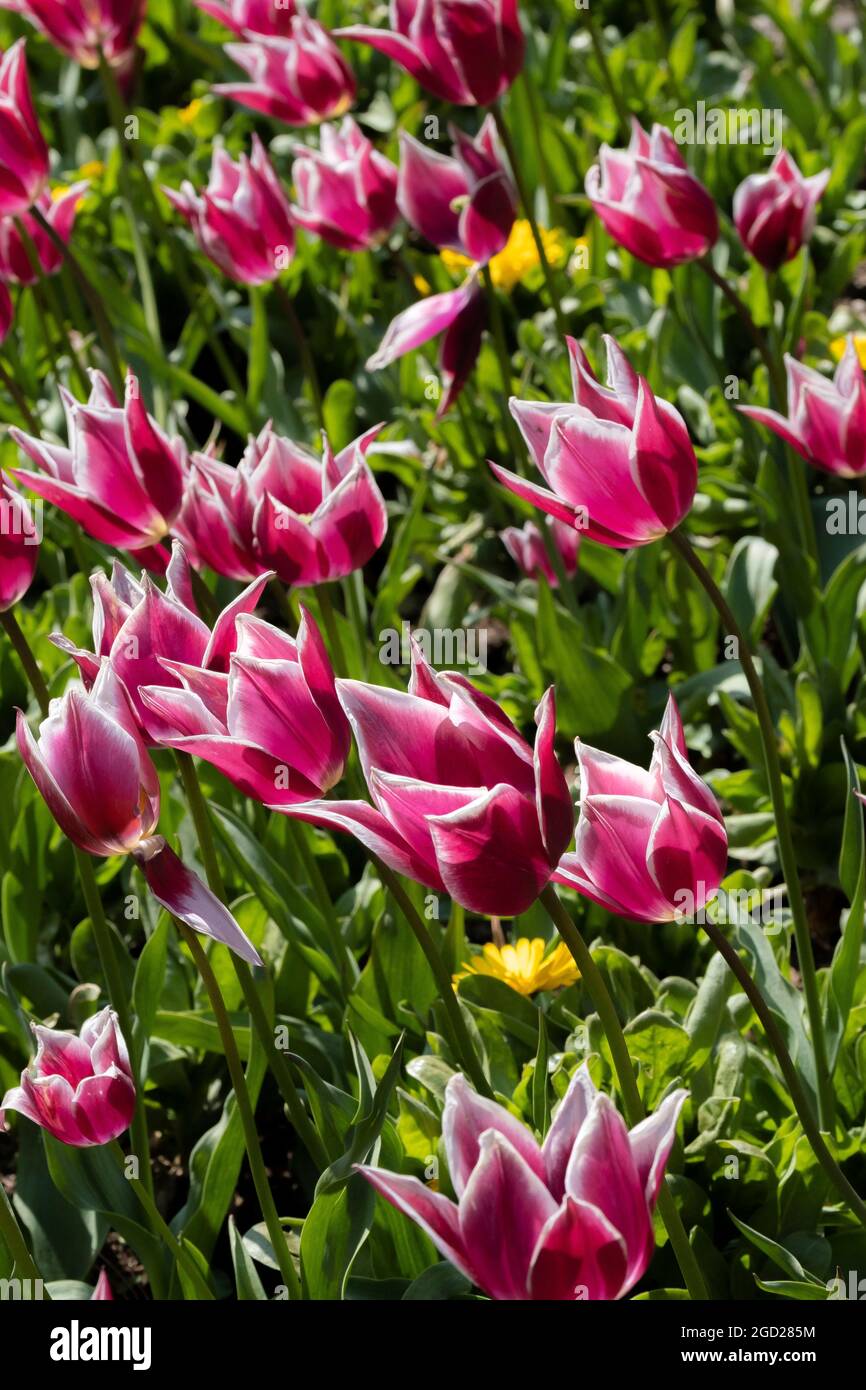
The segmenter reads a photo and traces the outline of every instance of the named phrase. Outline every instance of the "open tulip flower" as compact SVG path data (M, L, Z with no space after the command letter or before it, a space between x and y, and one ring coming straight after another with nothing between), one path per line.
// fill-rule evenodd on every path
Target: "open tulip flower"
M528 909L546 885L573 832L573 810L568 788L554 752L555 708L553 689L548 690L536 710L537 731L534 753L499 706L458 673L435 673L413 641L411 678L408 693L351 680L337 680L337 693L356 737L361 764L373 804L362 801L314 801L298 807L274 807L313 823L350 833L394 870L438 891L445 891L466 908L485 915L514 916Z
M609 234L630 253L651 266L666 269L703 256L716 242L719 228L716 207L709 193L689 170L671 133L659 124L648 135L635 120L628 149L615 151L605 144L600 148L599 163L588 171L585 182L586 195Z
M76 1147L100 1146L114 1140L129 1127L135 1110L136 1094L127 1048L114 1012L108 1006L85 1022L78 1035L33 1024L38 1049L32 1063L22 1072L19 1086L10 1089L0 1101L0 1130L6 1128L4 1111L15 1111L52 1134L58 1141Z
M576 1071L542 1145L506 1108L475 1093L460 1074L448 1081L441 1130L456 1203L415 1178L364 1165L359 1170L383 1197L422 1227L439 1251L478 1287L495 1300L616 1300L629 1291L645 1272L655 1247L652 1216L687 1091L673 1091L652 1115L629 1131L610 1098L596 1090L585 1064Z
M616 914L636 921L651 922L688 919L701 909L715 893L726 871L727 837L723 818L712 792L691 768L678 707L671 695L660 730L651 735L654 746L649 772L624 760L576 741L580 778L580 812L574 850L563 856L553 881L572 888Z
M305 126L341 116L352 106L357 91L351 69L325 29L305 14L298 13L290 18L288 36L253 36L248 42L225 44L225 51L252 81L248 83L226 83L214 85L213 92L293 126Z
M175 526L196 566L206 565L232 578L249 578L271 569L285 584L297 586L313 585L340 578L365 565L383 542L387 529L386 505L365 456L382 427L372 428L335 455L327 441L321 461L306 448L276 433L269 423L256 438L251 440L236 470L204 454L192 455L183 510Z
M233 281L257 286L275 280L290 263L295 247L295 239L289 202L260 139L253 135L251 159L244 155L235 163L222 147L214 151L208 187L200 195L187 180L179 192L163 186L163 191L176 210L187 220L203 253Z
M460 394L477 360L487 319L487 311L483 291L475 273L456 289L423 298L396 316L389 326L377 351L368 359L366 366L369 371L380 370L439 335L443 335L439 356L439 374L443 388L436 413L437 420L444 415Z
M146 0L0 0L0 8L6 8L24 16L61 52L83 67L93 69L98 68L102 54L109 65L124 73L131 67L135 56L137 38L145 16Z
M605 336L608 364L608 387L600 386L579 343L568 338L575 404L513 400L509 403L532 458L549 487L541 487L496 464L490 465L497 478L514 493L598 542L620 549L648 544L673 530L689 512L697 486L697 462L685 422L673 406L653 395L645 378L637 376L615 339Z
M849 337L842 357L831 380L788 355L785 356L788 391L788 416L764 407L740 406L741 412L774 432L816 468L842 478L854 478L866 474L866 380L853 339Z
M558 588L559 580L549 557L540 528L531 520L526 522L522 528L508 527L500 533L500 538L514 561L526 577L533 579L543 577L551 588ZM543 524L548 525L553 542L560 554L566 576L571 578L577 571L580 533L556 518L548 517Z
M76 520L93 539L137 553L149 566L164 570L167 556L161 544L180 508L183 495L185 450L180 440L170 441L142 405L137 378L129 373L123 406L119 404L104 374L91 371L92 390L86 406L61 389L68 430L68 448L52 444L13 427L9 434L40 471L13 469L8 470L32 491Z
M68 839L78 848L98 857L132 853L157 901L193 929L223 943L245 960L260 965L260 957L226 908L181 861L156 830L160 805L159 779L138 728L125 689L105 659L90 691L72 685L60 699L52 700L48 716L41 722L38 739L33 736L22 711L18 711L16 736L19 752L50 812Z
M490 104L508 88L523 67L524 41L519 21L517 0L417 0L391 0L390 31L360 24L336 30L336 36L364 42L403 66L422 86L444 101L469 106Z
M451 132L455 152L452 157L443 155L402 131L400 137L401 158L398 203L403 216L424 237L438 247L456 251L473 262L484 264L505 248L515 219L517 198L512 181L504 166L493 116L488 116L474 140L452 125Z
M345 116L339 127L327 124L320 128L320 150L298 144L292 172L297 200L291 209L295 222L341 250L360 251L374 247L387 237L397 217L397 189L398 171L391 161L377 151L351 116Z
M0 56L0 187L0 216L16 216L24 212L37 201L47 182L49 170L49 152L40 130L32 99L26 65L24 40L20 40Z
M801 247L810 239L814 228L817 205L830 181L831 169L826 169L809 178L804 178L790 154L781 148L774 158L768 173L749 175L736 190L733 202L733 219L745 247L765 269L773 271L796 256Z
M291 21L296 12L295 0L193 0L198 8L230 29L240 38L247 34L289 37L291 33Z
M39 551L39 537L30 508L25 500L0 477L0 613L10 609L22 598L29 588L37 566Z

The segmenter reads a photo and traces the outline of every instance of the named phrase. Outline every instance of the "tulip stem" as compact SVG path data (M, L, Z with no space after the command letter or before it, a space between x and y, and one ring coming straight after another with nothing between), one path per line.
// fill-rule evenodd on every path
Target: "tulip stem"
M0 364L0 381L8 392L21 414L29 433L39 436L41 432L39 424L31 411L24 394L21 390L11 373L1 361Z
M439 949L425 926L396 874L370 852L370 857L383 883L394 898L411 929L436 981L452 1034L452 1045L455 1049L455 1055L460 1058L477 1091L488 1098L493 1098L493 1093L471 1039L453 984L451 975Z
M818 1094L818 1116L822 1129L833 1124L834 1098L827 1057L820 997L810 935L786 803L775 729L765 693L748 643L731 609L712 576L681 529L670 533L671 544L703 588L722 620L726 634L734 636L738 643L739 660L752 695L763 747L765 767L774 813L780 861L787 886L794 927L800 973L802 977L815 1060Z
M778 1026L760 990L732 944L725 936L716 923L706 920L701 926L717 950L723 957L752 1006L775 1053L797 1115L815 1155L830 1181L844 1201L866 1228L866 1205L844 1174L827 1147L809 1102L802 1088L797 1071Z
M500 102L496 99L491 106L496 126L509 160L521 203L533 237L548 294L554 313L559 335L564 338L568 331L553 273L535 214L532 198L525 180L515 144L504 116Z
M604 82L617 114L618 119L626 138L629 138L631 130L631 117L612 75L593 13L587 7L586 18L590 42Z
M8 609L0 613L0 621L20 662L43 716L48 716L50 699L47 685L35 657L23 632L12 610Z
M250 322L250 346L248 362L247 390L246 394L249 413L254 417L260 405L267 373L269 349L268 322L265 293L262 287L254 285L249 288Z
M272 1026L269 1022L252 972L247 964L231 952L231 959L254 1027L283 1100L293 1128L315 1164L323 1171L328 1163L326 1152L315 1127L311 1122L294 1082L289 1063L276 1048ZM208 885L214 894L227 906L227 896L214 843L209 816L193 759L189 754L178 750L176 755L186 796L196 830Z
M207 955L194 931L175 918L177 927L192 956L208 995L220 1037L244 1134L246 1151L258 1200L278 1266L290 1299L301 1298L300 1282L286 1242L268 1179L257 1131L254 1112L234 1034L220 989Z
M2 1182L0 1182L0 1236L13 1262L13 1271L14 1277L42 1285L42 1297L50 1301L50 1296L45 1288L39 1269L29 1250Z
M138 1179L128 1177L126 1170L126 1157L116 1141L106 1146L135 1194L148 1217L153 1231L163 1239L179 1264L183 1264L201 1300L214 1300L214 1294L190 1252L178 1238L161 1215L152 1195Z
M61 353L65 343L68 347L74 373L77 378L79 388L86 397L89 389L87 376L78 351L74 344L71 328L66 322L49 276L44 270L37 248L22 219L15 218L14 222L35 280L32 286L35 301L39 299L39 293L45 297L39 308L45 326L49 315L53 318ZM51 347L50 338L46 346Z
M304 373L311 392L318 427L324 433L323 401L314 358L307 338L290 295L279 282L275 282L274 291L289 321L299 352Z
M337 675L344 678L349 675L349 670L342 641L340 636L335 613L327 583L316 585L315 594L319 604L319 609L326 631L332 659Z
M576 925L560 900L552 884L547 884L540 899L575 961L601 1021L610 1050L619 1084L625 1114L630 1128L645 1119L645 1111L638 1088L633 1065L615 1007L601 973ZM710 1296L671 1192L663 1181L660 1189L657 1204L691 1300L706 1300Z

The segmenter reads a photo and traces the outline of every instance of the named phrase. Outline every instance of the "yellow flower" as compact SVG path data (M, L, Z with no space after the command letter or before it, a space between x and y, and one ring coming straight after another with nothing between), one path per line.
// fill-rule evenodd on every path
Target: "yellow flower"
M521 936L514 945L506 944L500 947L492 943L484 944L481 956L474 956L464 963L464 971L454 976L455 982L474 974L486 976L501 980L521 994L527 996L542 990L548 991L574 983L579 977L579 973L564 943L560 943L544 958L545 943L542 938L529 939Z
M427 280L419 274L413 277L413 284L417 291L424 297L432 293L431 286Z
M178 118L182 124L187 125L194 123L200 112L203 106L204 102L202 98L195 98L185 107L178 110Z
M509 292L540 264L538 253L530 224L527 220L517 220L513 225L506 247L488 262L494 287ZM548 260L554 266L560 265L566 255L561 232L557 229L549 230L540 228L541 237ZM441 259L448 269L455 272L462 271L472 266L473 262L462 254L446 248L441 253Z
M99 160L91 160L82 164L78 172L81 178L94 180L101 177L105 170L105 166L103 162Z
M853 333L854 344L861 366L866 370L866 333ZM843 356L847 342L847 337L843 336L830 341L830 350L835 360L839 361Z

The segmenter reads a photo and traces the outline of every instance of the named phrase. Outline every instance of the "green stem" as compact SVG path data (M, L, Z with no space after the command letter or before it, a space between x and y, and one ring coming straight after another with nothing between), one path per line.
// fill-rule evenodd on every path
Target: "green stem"
M43 716L48 716L50 700L48 688L35 657L12 609L0 612L0 624L4 629L17 655Z
M269 346L268 325L265 292L261 286L250 286L249 299L251 317L247 391L247 401L250 413L254 413L260 405L267 372Z
M219 985L206 954L195 932L179 919L175 919L178 930L191 953L206 990L218 1029L235 1097L238 1113L243 1130L248 1160L258 1200L279 1269L291 1299L299 1299L301 1295L300 1283L284 1236L269 1183L257 1132L254 1113L237 1045Z
M316 587L315 591L319 604L320 612L326 631L332 660L337 675L344 678L349 675L349 669L345 654L327 584L321 584Z
M67 346L80 391L86 397L89 392L89 384L85 369L73 340L72 331L60 306L50 276L44 271L38 250L22 219L16 217L15 224L36 282L32 287L37 301L40 294L45 297L41 309L45 322L49 314L53 320L61 351Z
M39 1269L30 1252L2 1183L0 1183L0 1236L13 1262L14 1277L43 1285L43 1297L50 1301L50 1296L45 1288Z
M138 1179L127 1177L125 1156L118 1143L112 1142L107 1147L135 1194L148 1217L151 1227L165 1242L178 1264L183 1264L202 1301L214 1301L214 1295L205 1278L192 1256L161 1215L152 1195Z
M670 533L670 542L701 585L723 622L725 633L737 638L740 662L752 695L763 747L765 767L774 813L781 865L787 886L815 1058L820 1124L825 1130L833 1123L834 1099L827 1057L820 997L810 935L786 804L775 729L764 690L748 643L731 609L714 580L682 530Z
M552 220L556 197L556 191L553 185L548 161L544 150L542 130L541 110L535 85L531 77L531 69L528 64L523 67L519 80L525 90L541 178L548 205L548 215Z
M553 886L549 884L542 893L540 899L573 957L599 1016L607 1039L619 1084L626 1119L632 1128L645 1118L645 1112L638 1088L633 1065L616 1010L601 973L576 925L559 899ZM664 1182L659 1190L658 1207L691 1299L704 1300L709 1297L704 1280L671 1193Z
M8 392L21 414L30 433L38 436L41 432L40 427L31 411L24 394L13 377L4 364L0 361L0 381Z
M315 363L309 343L291 297L282 285L276 282L274 286L276 295L290 323L300 355L303 370L310 389L317 421L319 428L324 431L323 401Z

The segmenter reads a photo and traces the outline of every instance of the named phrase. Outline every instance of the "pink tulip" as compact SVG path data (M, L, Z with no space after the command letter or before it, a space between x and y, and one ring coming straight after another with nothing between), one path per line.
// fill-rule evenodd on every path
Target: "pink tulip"
M39 275L32 265L17 224L18 220L10 217L0 220L0 280L31 286L39 282ZM67 188L56 199L46 188L39 196L35 204L63 242L69 243L79 203L90 184L86 181L81 181ZM35 249L43 275L53 275L61 269L63 256L48 234L30 213L24 213L20 219Z
M458 397L477 360L487 319L484 295L476 276L471 276L457 289L423 298L396 316L389 326L377 351L368 359L366 366L369 371L381 369L440 334L444 334L439 355L439 373L442 391L436 413L437 420L443 416Z
M57 1141L76 1147L92 1147L112 1142L129 1127L135 1110L136 1093L126 1044L113 1009L106 1007L85 1022L78 1036L52 1028L32 1025L38 1046L35 1057L21 1075L20 1085L9 1090L0 1102L0 1131L6 1128L4 1111L14 1110L49 1132Z
M24 40L19 40L0 57L0 216L16 216L26 211L38 198L47 183L49 168L48 149L40 130L32 99L26 66Z
M438 247L450 248L479 263L485 263L502 250L508 241L516 213L516 190L504 166L493 117L489 114L474 140L452 125L451 130L455 153L451 157L440 154L402 131L400 135L401 160L398 202L403 216L424 237Z
M360 251L380 245L393 227L397 214L396 196L398 173L392 162L378 152L350 116L346 116L339 128L325 124L320 129L320 152L298 144L292 173L298 202L291 209L297 223L342 250Z
M304 126L340 116L352 106L356 93L355 79L349 66L325 29L307 16L299 13L290 19L288 37L257 37L250 42L225 44L225 51L252 80L248 84L231 83L214 85L213 92L290 125Z
M600 162L588 170L584 189L601 221L614 240L639 259L654 267L669 268L705 255L718 238L718 217L713 199L698 179L689 171L669 130L654 124L650 136L634 120L631 140L627 150L614 150L605 144L600 148Z
M136 50L136 41L145 16L146 0L0 0L0 7L20 13L28 20L60 51L85 68L98 68L101 53L111 66L125 73L132 67Z
M390 31L360 24L336 30L336 36L366 43L403 66L419 83L444 101L469 106L490 104L508 88L523 67L524 41L519 22L517 0L418 0L418 4L402 0L391 0Z
M305 586L340 578L365 565L384 540L387 529L386 505L365 457L381 426L371 429L335 456L327 443L321 463L309 450L275 433L269 424L248 446L237 469L231 469L204 455L193 455L185 503L175 529L187 545L195 565L208 564L219 573L245 578L271 568L285 584Z
M737 188L733 202L733 218L744 246L761 265L772 272L794 257L811 236L815 225L816 208L830 179L831 170L827 169L809 178L803 178L794 160L785 149L780 149L774 158L768 173L748 176Z
M137 378L128 374L124 404L119 405L107 380L101 373L92 371L92 391L86 406L60 388L67 421L68 447L51 444L13 427L9 434L41 471L8 470L31 490L73 518L96 540L131 551L151 550L166 535L182 504L184 448L180 440L170 441L142 405Z
M158 743L197 755L218 768L241 792L263 803L291 804L324 795L341 778L350 747L350 729L336 695L333 671L316 623L303 607L297 640L257 618L245 614L237 619L237 648L231 655L227 675L162 659L162 664L177 683L146 686L140 691L149 735Z
M296 13L295 0L193 0L197 7L242 37L248 32L257 35L291 37L291 20Z
M105 1270L103 1268L98 1277L97 1282L91 1295L90 1301L113 1301L113 1295L109 1279Z
M41 723L38 740L32 734L22 711L18 712L16 735L19 752L40 794L63 832L78 848L98 857L132 853L157 901L193 929L223 943L251 964L261 964L260 957L223 904L186 868L156 830L160 804L159 779L139 731L125 689L105 659L89 693L79 686L70 687L60 699L51 700L49 715Z
M712 792L690 767L679 709L671 695L660 730L651 735L655 747L648 772L613 755L575 741L580 771L580 813L574 851L564 855L553 880L572 888L616 914L637 921L654 922L688 918L700 910L715 893L726 871L727 839L724 822Z
M785 355L788 389L788 417L767 408L743 406L739 407L743 414L766 426L791 446L813 466L838 477L851 478L866 474L866 379L853 341L850 337L831 381L789 355Z
M435 673L413 642L412 673L408 693L351 680L337 680L337 692L356 737L361 765L373 801L313 801L301 806L274 808L326 827L351 833L391 868L453 898L473 912L511 917L528 909L545 886L573 833L573 809L566 782L554 754L555 706L552 688L546 693L536 711L537 734L534 753L496 703L457 673Z
M30 586L37 566L39 550L39 535L27 502L0 477L0 612L6 611L20 601Z
M533 521L527 521L522 528L508 527L499 534L509 553L526 577L537 580L542 575L551 588L558 588L559 580L547 552L542 533ZM553 541L560 554L566 576L571 577L576 573L580 540L579 533L559 520L548 517L546 521Z
M575 404L513 400L509 403L537 468L549 486L544 489L493 463L493 472L511 491L568 525L586 532L590 538L618 549L645 545L665 535L682 521L693 501L697 483L697 462L685 423L672 405L653 396L645 378L637 376L614 338L605 336L608 364L608 387L601 388L580 345L568 338Z
M275 280L289 264L294 254L295 236L288 200L259 137L253 134L251 159L242 154L236 164L222 147L214 151L208 186L200 195L187 180L179 192L163 186L163 191L176 210L187 220L201 249L230 279L249 285L258 285Z
M524 1301L614 1300L623 1297L644 1274L654 1251L653 1213L676 1134L677 1118L688 1093L680 1088L667 1096L655 1113L629 1131L610 1098L596 1090L585 1063L575 1073L542 1145L504 1106L475 1094L460 1073L447 1083L441 1131L456 1203L414 1177L364 1165L359 1169L381 1195L420 1226L438 1249L465 1277L495 1300Z

